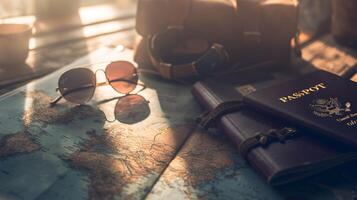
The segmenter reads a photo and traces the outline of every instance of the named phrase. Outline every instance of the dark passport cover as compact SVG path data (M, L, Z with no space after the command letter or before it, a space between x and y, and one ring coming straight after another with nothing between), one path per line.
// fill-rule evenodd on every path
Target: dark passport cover
M357 158L357 154L351 149L316 136L316 135L309 132L305 131L297 136L282 143L276 142L264 147L257 147L251 150L246 157L251 166L271 184L277 185L300 179L314 174ZM197 82L194 86L192 93L205 110L211 110L225 101L242 100L244 95L273 85L293 78L297 74L281 73L249 73L241 73L220 79L214 79ZM230 138L237 146L245 139L255 135L259 132L273 128L280 128L290 125L274 117L257 111L252 108L246 108L239 111L226 115L219 119L218 125Z
M286 120L299 127L311 130L315 133L317 133L350 145L357 147L357 83L351 81L325 71L316 71L286 82L264 89L252 93L244 97L244 101L256 108Z

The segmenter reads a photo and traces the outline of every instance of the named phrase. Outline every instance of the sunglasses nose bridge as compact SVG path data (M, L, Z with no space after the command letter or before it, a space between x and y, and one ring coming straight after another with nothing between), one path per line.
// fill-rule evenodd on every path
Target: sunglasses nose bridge
M107 85L108 83L107 77L106 75L106 71L103 69L97 69L94 73L97 80L101 80L100 78L98 79L98 73L101 72L104 74L105 79L103 79L104 82L99 82L98 84L98 81L96 86L98 86Z
M96 77L97 76L98 72L102 72L105 76L106 74L106 73L104 69L97 69L95 72Z

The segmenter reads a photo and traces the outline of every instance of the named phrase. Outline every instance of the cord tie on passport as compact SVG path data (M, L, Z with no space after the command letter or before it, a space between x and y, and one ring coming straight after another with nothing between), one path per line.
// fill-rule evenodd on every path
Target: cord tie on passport
M219 104L216 108L215 108L211 111L203 113L203 114L196 119L196 121L199 125L201 128L206 129L210 128L215 121L224 115L240 110L245 104L241 101L230 101Z
M271 129L264 131L260 132L257 134L242 141L239 146L239 151L242 156L246 157L249 151L254 148L259 146L263 146L263 147L267 146L271 143L277 141L281 143L290 138L296 135L298 131L294 128L289 127L285 127L280 129ZM242 101L239 100L235 101L230 101L219 104L218 106L211 111L204 113L196 119L197 123L201 128L206 129L210 128L213 124L218 119L224 115L237 111L241 110L246 104Z
M264 146L264 147L275 141L278 141L282 143L286 141L285 140L290 138L296 135L297 131L295 128L285 127L281 129L270 129L266 131L261 132L258 134L252 137L248 138L241 142L239 146L239 150L240 154L244 157L246 157L249 151L254 148L260 146Z

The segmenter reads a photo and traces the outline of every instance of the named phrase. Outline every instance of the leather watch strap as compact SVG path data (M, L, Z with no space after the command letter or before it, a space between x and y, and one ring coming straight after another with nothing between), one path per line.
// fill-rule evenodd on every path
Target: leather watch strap
M227 63L229 58L227 53L224 49L222 45L217 44L213 44L207 52L196 61L190 63L175 65L166 62L161 59L160 56L156 55L152 46L149 41L148 48L148 54L151 62L163 77L169 79L179 79L198 76L204 76L216 71L218 67L219 68L223 68L225 63Z
M178 65L172 66L172 72L171 72L173 80L174 79L178 79L188 77L197 76L198 74L196 70L195 69L194 63L186 63L188 64Z
M220 65L228 61L228 53L224 49L222 45L217 44L213 44L201 58L194 62L182 64L174 65L170 63L166 62L160 57L159 53L154 51L162 48L157 44L156 40L166 34L166 36L171 34L172 40L177 40L177 35L182 35L183 33L185 21L190 12L191 4L192 0L167 0L167 7L169 11L168 22L166 32L160 33L149 37L148 48L147 50L150 58L151 62L156 68L163 77L169 79L179 79L198 76L202 75L206 75L213 71Z
M167 29L179 29L183 30L184 25L186 17L189 15L192 0L167 0L167 7L169 15L168 16L167 15L168 19ZM173 68L172 64L168 63L166 63L160 59L156 56L154 54L151 44L149 44L148 49L148 51L151 62L156 68L159 72L164 78L171 79L173 78L173 74L177 74L178 77L184 77L192 73L192 66L182 65L181 68L183 70L173 70ZM154 35L149 41L153 39ZM174 73L172 72L175 71Z

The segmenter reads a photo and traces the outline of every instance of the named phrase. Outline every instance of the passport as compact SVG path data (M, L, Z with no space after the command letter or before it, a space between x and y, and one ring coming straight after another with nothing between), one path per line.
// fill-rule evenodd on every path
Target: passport
M279 185L302 179L316 174L353 160L357 159L357 154L355 150L315 134L311 131L307 130L300 130L297 136L283 142L275 142L265 146L259 146L250 150L244 158L257 173L270 184L275 185ZM211 111L219 105L226 102L243 100L244 96L270 88L274 86L294 79L303 73L297 72L274 72L268 71L264 72L260 70L243 73L233 74L226 77L200 81L195 84L192 90L193 95L197 101L205 111ZM232 142L238 149L241 142L253 136L262 131L270 129L279 129L283 127L288 127L293 125L276 116L271 115L267 112L262 112L253 107L244 107L243 109L232 112L223 116L217 120L216 125Z
M270 114L287 121L303 129L310 130L314 134L318 134L357 148L357 83L342 78L334 74L324 71L317 71L296 78L296 79L289 81L251 93L251 94L244 96L243 101L247 104L257 109Z

